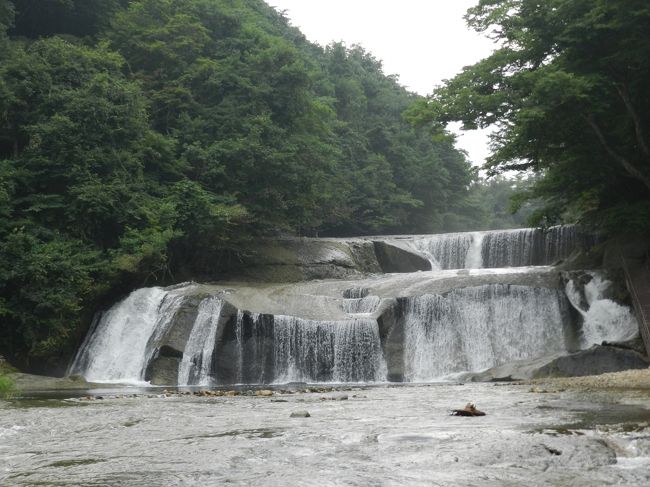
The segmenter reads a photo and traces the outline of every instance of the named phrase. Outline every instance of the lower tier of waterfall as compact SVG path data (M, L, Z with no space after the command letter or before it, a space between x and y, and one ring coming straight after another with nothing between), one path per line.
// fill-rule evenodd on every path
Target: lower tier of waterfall
M628 338L635 333L635 321L628 309L602 296L605 283L596 273L579 300L577 286L570 281L563 289L558 272L542 269L511 274L483 271L468 276L465 271L452 279L435 273L416 273L410 278L395 274L381 279L331 283L257 288L190 284L168 288L141 288L99 316L70 369L70 374L80 374L93 381L215 386L240 383L255 384L298 382L335 382L434 381L464 371L474 372L506 363L588 347L595 340ZM289 303L296 305L302 316L277 312ZM476 284L488 278L499 282ZM521 285L524 277L535 285ZM449 290L440 291L444 281Z
M357 319L342 321L328 321L312 320L280 315L266 315L239 311L234 319L225 325L222 338L213 351L218 357L218 366L213 370L214 384L251 383L325 382L377 382L386 380L386 366L382 351L377 320L370 319Z
M508 362L565 351L571 335L571 320L567 301L561 290L501 285L488 285L479 287L455 290L445 295L428 295L407 299L403 308L404 318L404 377L406 381L429 381L462 371L478 371Z

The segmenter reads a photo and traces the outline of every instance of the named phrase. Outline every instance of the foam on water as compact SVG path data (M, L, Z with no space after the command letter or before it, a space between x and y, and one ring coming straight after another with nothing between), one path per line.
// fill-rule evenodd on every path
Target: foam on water
M587 348L595 344L600 344L604 341L616 342L629 340L639 335L638 322L629 308L621 305L606 297L613 282L606 279L602 273L594 271L588 273L592 278L584 287L584 301L580 292L579 287L572 279L566 283L566 294L573 307L579 312L582 317L581 346Z

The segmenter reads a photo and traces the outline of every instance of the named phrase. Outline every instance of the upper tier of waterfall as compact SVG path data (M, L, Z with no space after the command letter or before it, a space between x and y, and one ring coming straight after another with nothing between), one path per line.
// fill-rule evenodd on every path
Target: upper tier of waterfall
M546 229L531 228L521 229L475 232L454 233L433 235L395 237L425 255L431 262L434 269L464 269L493 268L550 265L570 256L576 249L593 244L594 238L584 233L577 226L557 226Z

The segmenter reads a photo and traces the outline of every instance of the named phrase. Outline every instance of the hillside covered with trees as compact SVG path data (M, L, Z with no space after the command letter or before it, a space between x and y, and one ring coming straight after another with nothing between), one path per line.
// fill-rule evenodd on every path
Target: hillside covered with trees
M475 175L464 155L453 147L453 138L443 132L433 138L428 128L415 128L403 119L403 112L418 98L382 72L381 63L360 47L335 44L322 48L308 42L284 17L261 0L0 0L0 320L0 352L21 366L41 367L70 354L96 308L137 286L169 282L177 269L235 256L242 242L260 235L344 235L399 232L430 232L458 226L456 215L468 211L468 190Z

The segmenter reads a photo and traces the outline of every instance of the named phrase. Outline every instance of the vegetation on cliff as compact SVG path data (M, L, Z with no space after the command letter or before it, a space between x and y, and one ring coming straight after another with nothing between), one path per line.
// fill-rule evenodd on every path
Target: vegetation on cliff
M468 212L467 194L475 175L446 132L432 139L430 131L411 126L401 115L418 98L382 72L381 63L360 47L334 44L324 48L309 43L282 15L260 0L0 0L0 321L0 352L19 365L44 368L70 354L97 306L136 286L166 281L180 269L213 267L236 251L242 241L259 234L340 235L387 232L427 232L444 229L457 220L452 216Z

